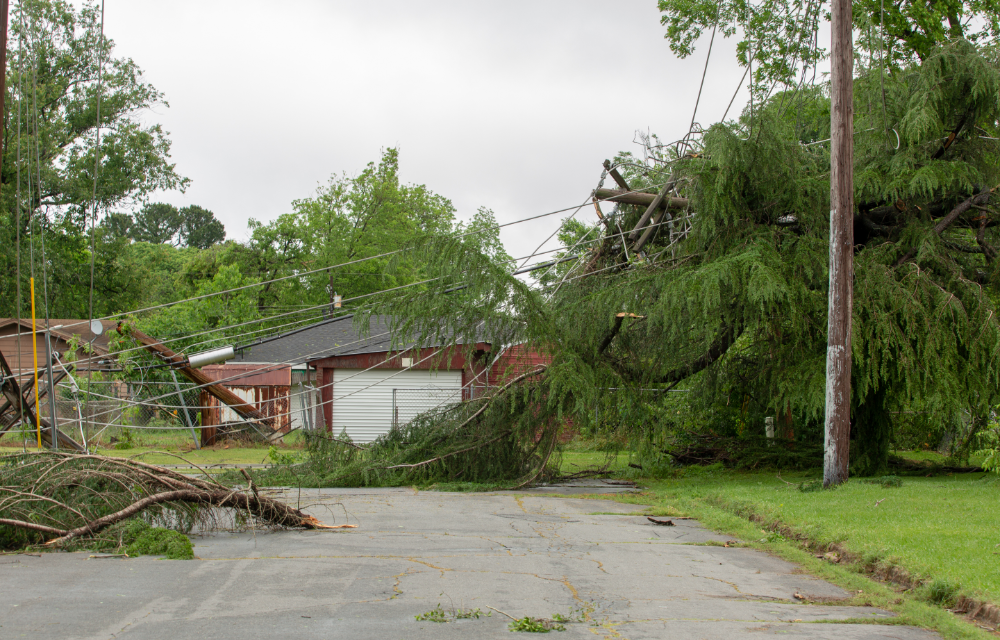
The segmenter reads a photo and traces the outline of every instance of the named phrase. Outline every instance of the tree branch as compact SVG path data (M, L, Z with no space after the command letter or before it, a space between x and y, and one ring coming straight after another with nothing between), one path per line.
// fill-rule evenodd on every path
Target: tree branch
M669 372L656 381L663 384L678 383L686 378L707 368L722 357L728 350L740 335L735 332L729 327L724 326L721 332L703 355L686 366Z
M955 207L943 218L937 223L933 229L934 233L939 236L956 220L963 214L976 205L984 205L988 202L992 190L985 186L980 193L970 197ZM912 248L905 255L898 260L895 266L898 267L912 258L916 252L916 248Z

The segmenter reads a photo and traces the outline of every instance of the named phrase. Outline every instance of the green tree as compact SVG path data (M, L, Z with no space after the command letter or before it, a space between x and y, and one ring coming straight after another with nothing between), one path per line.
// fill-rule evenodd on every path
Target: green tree
M725 38L739 34L737 57L741 65L753 64L758 97L770 94L775 84L794 85L803 83L810 68L814 76L817 63L825 57L826 51L818 46L817 31L828 16L827 3L820 1L803 3L786 0L766 0L752 3L747 0L658 0L662 23L667 29L665 36L675 54L683 58L694 52L696 42L706 31L717 29ZM946 41L963 38L980 45L987 45L1000 36L1000 2L996 0L949 0L945 2L862 0L853 2L853 23L857 35L856 50L864 67L886 66L895 69L926 58L937 45Z
M294 202L293 206L308 234L309 252L316 265L337 264L385 254L403 247L415 236L448 232L454 221L454 209L450 201L421 185L401 185L399 177L399 154L397 149L386 149L377 165L373 161L356 177L335 176L311 198ZM313 301L320 302L324 296L331 301L335 291L346 297L362 295L416 280L419 265L407 260L391 277L385 273L387 258L374 260L312 277L310 283Z
M102 220L100 224L105 231L109 239L128 239L132 237L132 233L134 222L133 216L127 213L121 212L113 212L106 215Z
M143 79L141 71L133 60L114 56L114 41L100 38L100 9L91 1L78 8L62 0L24 0L11 9L4 139L4 159L0 182L0 245L14 248L19 234L22 241L21 290L27 292L29 242L34 242L35 272L41 271L41 234L45 234L50 316L87 317L90 280L89 217L92 205L95 163L98 171L96 209L108 212L141 200L156 190L184 189L188 181L177 173L169 158L170 142L160 125L144 123L143 112L166 104L161 93ZM95 313L105 314L129 304L132 286L119 264L122 239L96 231L95 236ZM18 303L23 316L28 306L25 294L18 302L16 251L0 251L0 314L12 316ZM100 155L96 146L98 75L103 62ZM15 196L20 187L21 202L18 208Z
M510 398L477 412L429 418L435 440L407 433L430 457L463 452L450 469L467 477L488 466L471 451L494 454L498 434L510 434L503 446L523 451L519 469L543 467L558 430L552 427L569 417L580 427L593 425L594 409L614 387L617 408L644 406L640 418L596 424L643 446L680 435L680 417L643 393L683 387L704 436L763 437L763 424L744 420L745 415L794 414L800 442L821 444L825 391L829 214L828 96L823 86L795 91L801 109L787 109L791 95L778 93L737 122L716 124L680 154L665 148L663 162L622 167L634 187L675 180L683 208L670 210L674 233L653 233L639 261L633 244L628 255L615 234L635 228L644 208L624 204L612 217L596 255L561 284L532 288L476 253L446 238L426 243L420 257L447 277L429 293L386 296L378 310L402 319L396 335L436 336L447 325L463 343L524 344L554 356L546 371L521 383ZM916 406L946 417L966 411L981 417L1000 399L1000 215L991 188L1000 182L1000 63L996 50L959 40L941 45L883 78L878 69L864 69L855 86L857 191L852 406L852 473L881 475L886 471L894 412ZM564 246L572 246L582 229L565 228Z
M179 214L181 219L180 232L181 241L183 245L200 249L205 249L225 239L225 229L223 223L216 218L212 212L197 205L191 205L180 209Z
M131 229L131 238L138 242L144 242L152 244L176 244L184 221L176 206L165 203L153 203L143 206L135 216Z
M399 178L399 157L397 149L387 149L378 163L371 162L357 177L335 176L312 197L292 202L293 213L283 214L267 225L251 219L251 238L234 250L233 256L247 276L264 281L322 267L366 259L362 262L262 286L258 293L258 310L262 313L269 308L283 309L332 303L335 292L345 298L368 294L417 280L420 275L420 263L405 259L391 275L386 273L387 257L375 258L402 248L415 237L453 232L454 208L448 200L421 185L402 185ZM481 213L476 224L486 223L488 217Z

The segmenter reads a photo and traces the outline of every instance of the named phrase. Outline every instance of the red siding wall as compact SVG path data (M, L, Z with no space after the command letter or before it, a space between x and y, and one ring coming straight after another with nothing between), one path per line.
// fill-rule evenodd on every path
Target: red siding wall
M462 348L453 348L428 358L437 350L432 348L402 352L382 352L344 356L337 356L313 361L308 364L318 370L317 380L321 386L321 409L317 410L317 423L332 424L333 372L336 368L359 369L377 368L402 369L401 357L414 359L413 369L461 370L463 387L471 385L476 388L466 392L466 398L483 392L483 388L498 386L518 375L528 372L540 364L548 364L552 358L528 350L523 344L509 348L484 373L484 369L496 358L489 353L490 344L477 344L475 351L476 357L471 361L466 358Z

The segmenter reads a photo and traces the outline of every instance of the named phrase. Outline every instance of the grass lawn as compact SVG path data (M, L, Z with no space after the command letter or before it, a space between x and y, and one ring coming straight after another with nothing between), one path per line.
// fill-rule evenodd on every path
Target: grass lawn
M223 443L199 450L194 448L193 440L188 432L171 430L143 430L136 438L134 446L121 449L122 443L115 444L105 441L91 444L91 452L106 456L128 458L140 457L142 461L152 464L186 464L185 460L200 466L220 464L257 464L273 462L268 458L270 445L244 445L236 443ZM280 454L298 455L302 447L302 436L300 432L293 432L284 438L284 442L275 446ZM22 445L11 438L0 440L0 455L16 453L23 450ZM33 451L34 447L29 446L27 451ZM156 452L165 452L171 455Z
M690 468L677 479L643 481L642 502L669 512L671 508L694 515L708 507L745 515L751 511L771 521L779 521L819 543L840 542L851 551L863 555L867 560L898 565L916 576L943 581L965 594L1000 604L1000 478L983 474L967 474L931 478L904 477L902 487L885 487L853 479L836 490L801 492L797 484L815 478L815 474L782 474L782 478L794 486L779 480L774 473L752 474ZM776 534L758 529L763 542L772 539Z
M567 475L594 468L601 468L607 465L609 471L615 474L621 474L627 469L628 453L609 454L605 452L595 451L585 451L569 450L562 453L560 472Z

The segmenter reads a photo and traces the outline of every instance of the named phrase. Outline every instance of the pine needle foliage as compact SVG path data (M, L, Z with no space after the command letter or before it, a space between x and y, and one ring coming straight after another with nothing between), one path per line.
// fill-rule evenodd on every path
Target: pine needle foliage
M745 445L725 449L755 451L756 460L782 457L762 455L763 415L788 416L793 464L801 467L821 442L825 394L829 213L829 100L824 85L780 93L734 122L715 124L692 146L669 150L651 168L622 153L616 160L633 188L654 190L670 179L688 203L685 210L672 209L640 253L623 245L618 229L632 230L644 209L622 204L599 231L605 237L555 278L544 274L535 288L458 238L425 237L412 242L433 279L427 290L382 298L371 312L394 317L393 334L400 346L408 342L449 344L474 359L473 344L489 343L488 361L513 344L550 356L548 368L499 394L428 415L362 451L318 455L329 463L325 476L347 484L401 484L436 481L523 483L544 473L561 427L570 421L579 429L661 455L696 435L746 439ZM1000 342L997 303L998 216L991 190L998 184L1000 66L995 49L956 39L884 75L880 69L863 69L856 81L856 195L852 397L854 474L885 476L893 412L915 406L948 418L966 410L980 416L998 400ZM688 391L682 413L666 391L677 388Z

